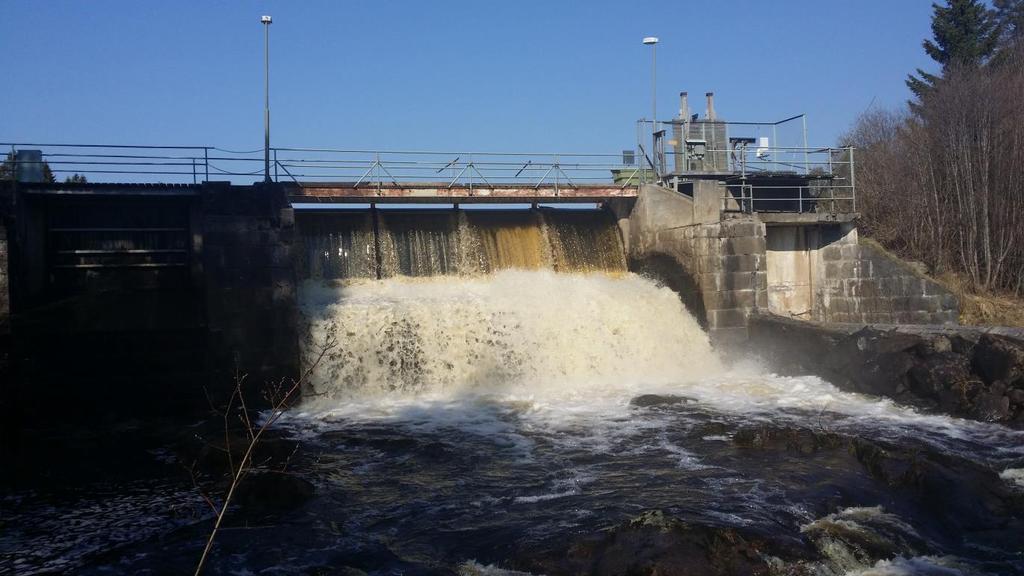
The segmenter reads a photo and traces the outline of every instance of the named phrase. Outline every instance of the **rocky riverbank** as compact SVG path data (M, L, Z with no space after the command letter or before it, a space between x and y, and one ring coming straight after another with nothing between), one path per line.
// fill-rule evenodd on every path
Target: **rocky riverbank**
M815 374L845 390L883 396L927 410L983 421L1002 423L1019 429L1024 427L1024 337L1009 329L1000 333L965 327L858 327L819 324L759 314L750 319L750 347L769 363L772 369L782 374Z
M732 434L731 444L737 453L752 458L794 458L808 462L828 462L835 476L818 489L823 495L821 516L797 528L777 527L771 530L686 522L663 510L650 510L606 530L581 537L569 546L521 560L515 568L533 573L610 575L614 574L809 575L828 576L844 574L955 574L975 573L954 556L943 554L942 548L1013 549L1018 535L1023 529L1024 493L988 468L955 456L917 450L889 442L804 427L762 425L740 428ZM838 477L862 478L885 488L889 503L868 506L833 488L843 483ZM1023 567L994 553L982 570L986 573L1006 573ZM920 529L925 516L930 516L927 524L938 529ZM463 569L463 575L481 573Z

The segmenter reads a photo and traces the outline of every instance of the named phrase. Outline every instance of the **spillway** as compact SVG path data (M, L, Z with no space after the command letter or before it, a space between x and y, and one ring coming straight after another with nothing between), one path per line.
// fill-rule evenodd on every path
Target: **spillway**
M377 211L333 211L302 215L299 225L300 237L297 268L300 278L315 280L340 280L364 278L451 276L474 276L506 269L550 269L560 272L624 272L626 267L622 241L618 229L608 212L594 210L525 210L519 211L381 210Z
M209 573L349 574L812 574L824 576L883 574L1023 574L1024 433L997 425L920 412L889 400L845 392L819 378L775 376L751 356L721 357L674 291L627 270L618 228L602 212L381 212L304 213L298 221L302 351L309 366L328 337L336 342L309 376L302 402L281 415L258 458L264 493L234 503L207 568ZM102 490L73 495L69 512L31 494L16 497L0 538L0 560L13 543L32 561L15 567L21 573L109 574L109 567L89 563L96 550L123 549L117 568L124 573L190 573L203 542L210 512L187 476L177 486L143 482L113 499ZM54 547L52 526L60 526L62 544ZM259 508L265 499L284 508Z
M1024 462L1024 434L998 426L921 413L886 400L847 393L816 377L780 377L767 372L754 357L722 359L676 292L627 270L616 224L602 212L449 212L352 216L304 233L308 267L299 297L306 331L302 345L307 364L314 362L325 339L336 342L310 375L302 406L285 416L283 425L318 448L320 456L309 472L332 490L352 495L344 507L356 532L371 540L383 532L402 558L430 558L464 574L497 573L512 565L538 573L574 573L582 568L565 563L565 542L599 526L606 527L645 510L662 510L698 524L783 536L813 548L817 560L788 563L786 570L819 574L952 574L1020 569L1020 563L998 535L965 542L951 538L932 508L915 496L869 479L877 470L874 442L941 462L1001 490L1013 490ZM979 513L974 484L948 497L956 518ZM864 542L895 542L881 555L866 549Z

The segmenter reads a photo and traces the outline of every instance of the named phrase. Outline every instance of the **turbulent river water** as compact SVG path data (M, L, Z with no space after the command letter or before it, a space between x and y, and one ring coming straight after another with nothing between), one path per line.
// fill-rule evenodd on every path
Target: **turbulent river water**
M882 399L847 393L816 377L776 377L753 353L721 356L673 291L620 269L597 273L556 273L548 265L481 275L367 278L325 283L313 274L299 296L308 332L302 350L310 362L328 338L336 342L312 372L303 403L280 418L277 439L300 447L288 455L287 472L314 485L312 497L282 511L233 519L221 533L208 572L228 574L618 573L608 553L642 557L645 549L602 540L642 514L655 512L676 522L762 538L784 551L800 543L811 552L768 562L779 574L1024 574L1024 540L1018 515L1024 494L1024 434L1004 427L918 412ZM4 496L0 573L189 574L210 527L210 515L189 483L150 478L116 486L95 486L54 497L28 491ZM923 481L901 482L918 462L928 463ZM153 460L174 461L170 451L152 450ZM876 456L871 447L885 447L895 460Z

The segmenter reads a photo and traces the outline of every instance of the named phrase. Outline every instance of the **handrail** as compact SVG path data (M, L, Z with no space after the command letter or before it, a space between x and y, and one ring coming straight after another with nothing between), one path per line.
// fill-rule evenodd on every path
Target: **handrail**
M856 202L854 186L854 156L852 148L774 146L758 148L738 145L728 148L712 145L700 152L715 161L688 171L657 174L658 166L664 169L679 152L656 149L653 156L649 143L638 142L638 153L627 155L606 153L468 152L415 150L375 150L316 147L273 147L273 181L285 181L300 185L309 182L330 182L358 186L440 185L449 187L490 188L505 186L572 188L590 185L606 185L624 188L657 179L670 186L667 176L679 179L726 176L749 184L751 179L758 181L751 205L781 204L790 199L798 203L794 211L804 211L814 192L828 189L829 200ZM43 160L58 180L78 174L96 182L131 183L196 183L214 178L248 183L264 175L263 150L233 150L214 146L122 145L60 143L56 144L0 142L0 150L39 149ZM791 175L806 180L804 189L796 189L796 199L763 197L774 193L763 177L785 177ZM723 198L723 209L729 209L728 200L737 197L729 187L729 198ZM7 167L17 166L17 159L1 160Z

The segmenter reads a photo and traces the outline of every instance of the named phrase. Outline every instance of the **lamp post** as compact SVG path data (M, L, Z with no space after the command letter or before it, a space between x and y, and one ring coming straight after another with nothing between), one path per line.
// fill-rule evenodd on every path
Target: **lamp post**
M268 183L271 182L270 173L270 122L269 99L269 28L272 23L272 18L268 15L263 15L260 22L264 25L265 37L265 112L264 116L265 132L265 173L264 182Z
M659 41L657 37L651 36L643 38L642 43L645 45L650 45L652 49L652 115L651 119L652 127L652 139L651 158L655 153L655 134L657 130L656 126L657 122L656 103L657 99L656 90L656 47Z

